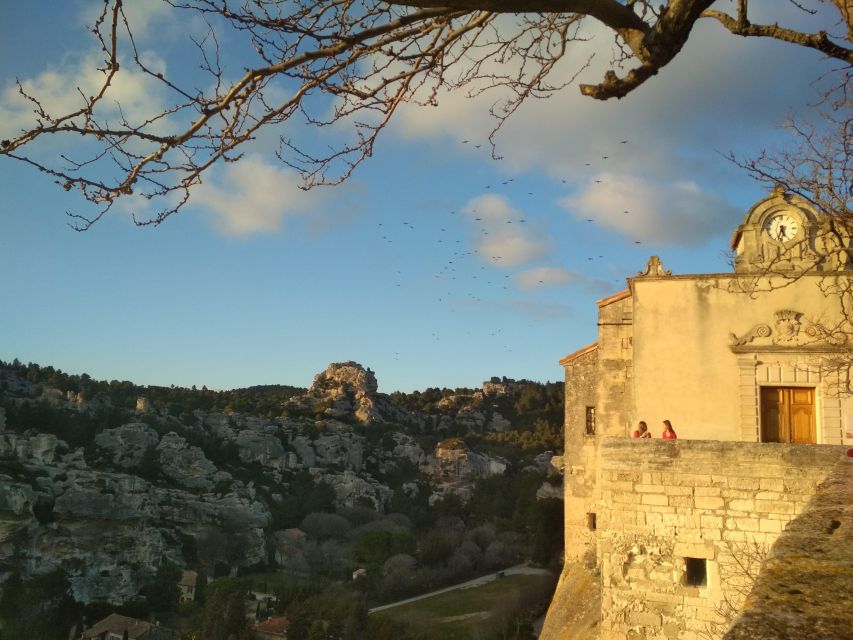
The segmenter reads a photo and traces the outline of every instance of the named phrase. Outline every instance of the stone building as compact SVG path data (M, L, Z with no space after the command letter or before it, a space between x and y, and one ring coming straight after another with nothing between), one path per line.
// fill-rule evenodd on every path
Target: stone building
M853 321L853 248L849 233L837 233L803 200L777 191L751 208L733 236L734 272L675 276L653 255L645 269L629 279L627 289L598 302L598 340L560 360L566 371L565 459L565 568L541 638L662 639L720 638L738 610L760 562L789 523L806 508L818 486L839 463L842 445L853 445L853 400L849 393ZM640 419L648 423L653 440L631 439ZM661 440L662 420L671 420L679 439Z
M195 601L196 597L198 577L198 573L191 570L183 570L178 585L180 592L180 602L188 602Z
M174 635L171 630L149 622L113 613L84 631L80 636L81 640L170 640Z

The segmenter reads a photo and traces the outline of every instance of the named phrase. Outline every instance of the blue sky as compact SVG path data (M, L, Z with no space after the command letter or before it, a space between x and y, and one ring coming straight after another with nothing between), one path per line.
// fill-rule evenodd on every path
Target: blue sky
M340 187L301 192L292 173L277 163L269 140L258 140L241 162L217 168L195 192L193 204L158 227L135 228L126 209L116 210L84 234L69 229L65 211L86 212L83 202L21 164L0 158L0 253L6 266L0 284L0 358L51 364L69 372L149 384L227 388L276 383L305 386L331 361L355 360L375 370L382 391L477 385L494 374L548 381L563 377L557 359L595 339L596 300L616 291L656 253L675 274L730 270L725 253L731 232L763 190L723 157L729 150L744 155L785 141L778 127L789 113L814 114L812 81L831 66L815 54L779 43L734 38L714 24L700 24L681 56L655 78L623 100L601 103L580 97L575 86L549 100L525 105L497 138L501 162L490 159L485 139L491 127L487 101L442 95L439 108L404 108L380 139L374 156ZM0 128L6 136L30 117L13 95L15 76L58 101L73 100L74 88L85 83L85 62L96 54L95 42L83 27L102 3L80 0L61 2L0 3ZM141 49L170 71L186 65L185 30L159 2L132 3ZM156 108L159 96L131 77L116 89L125 109ZM611 38L601 33L587 48L607 61ZM239 45L225 38L234 70L246 63ZM294 127L294 136L317 135ZM596 67L584 79L600 77Z

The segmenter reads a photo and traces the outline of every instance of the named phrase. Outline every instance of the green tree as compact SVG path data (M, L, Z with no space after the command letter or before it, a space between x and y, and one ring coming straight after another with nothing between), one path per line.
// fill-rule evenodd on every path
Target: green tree
M357 559L367 564L378 565L383 563L392 556L399 554L414 554L416 547L416 542L414 537L409 531L369 531L359 536L354 546L354 551Z
M530 529L532 540L531 549L531 558L535 563L546 564L562 551L564 539L563 501L555 498L548 498L535 501L530 511Z
M206 640L227 640L232 637L237 638L241 637L248 627L248 622L246 616L247 587L242 580L228 579L213 581L207 588L206 600L202 617L202 624L200 632L200 637Z
M163 558L152 581L145 585L140 591L146 598L155 612L169 612L177 610L180 599L180 589L178 585L182 575L182 570L175 564Z
M4 586L2 599L0 599L0 616L3 620L2 635L3 640L65 640L71 625L76 619L79 608L71 596L69 583L62 569L24 581L18 574L13 574Z

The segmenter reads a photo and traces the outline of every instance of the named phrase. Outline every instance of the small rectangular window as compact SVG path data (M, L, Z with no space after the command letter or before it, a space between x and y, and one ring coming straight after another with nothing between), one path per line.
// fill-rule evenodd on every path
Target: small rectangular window
M596 513L587 513L587 525L589 530L595 531L597 527L596 518Z
M595 406L586 406L586 414L585 431L586 435L595 435Z
M707 582L707 559L684 557L685 563L684 584L687 586L706 586Z

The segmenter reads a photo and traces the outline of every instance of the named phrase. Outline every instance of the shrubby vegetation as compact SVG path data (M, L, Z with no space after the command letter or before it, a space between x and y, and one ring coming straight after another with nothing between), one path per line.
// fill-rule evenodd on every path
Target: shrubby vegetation
M113 465L94 443L97 434L130 421L144 421L161 436L174 431L237 481L250 485L271 512L268 564L240 570L248 575L230 576L242 541L214 526L181 540L184 562L215 577L197 602L178 606L179 568L165 560L135 600L117 608L94 604L82 607L70 598L66 576L60 572L25 582L14 574L0 601L0 617L7 622L0 639L66 637L69 626L84 615L92 622L115 610L136 617L156 616L188 637L247 638L247 613L287 616L293 638L421 639L420 631L399 621L366 616L367 607L436 589L524 561L556 567L562 547L562 501L536 499L544 478L533 458L544 452L561 450L562 385L511 381L513 391L505 395L484 395L469 389L436 389L392 396L401 406L428 416L421 430L396 424L352 425L353 430L366 439L366 450L394 450L396 432L405 432L428 452L440 441L456 436L462 445L507 460L507 472L477 481L467 501L452 492L430 505L431 486L417 465L403 458L390 465L367 461L369 473L395 491L386 513L378 513L369 505L335 509L335 490L306 471L280 470L274 474L257 463L242 463L235 443L213 436L194 411L234 410L261 416L279 416L293 409L286 401L302 390L273 386L223 392L207 390L137 386L129 382L106 382L17 361L0 365L26 379L31 386L12 386L0 374L0 396L9 431L53 433L73 448L82 448L89 464L108 469ZM523 637L521 621L539 606L522 598L512 606L490 613L490 637ZM455 403L473 407L489 421L496 411L511 422L514 430L498 433L478 432L447 418L447 407ZM156 484L165 483L156 448L150 447L132 472ZM47 388L76 392L92 402L84 412L70 407ZM37 485L36 471L24 465L4 465L4 473ZM277 557L276 532L301 530L288 545L286 562ZM137 395L147 396L157 411L139 415L134 412ZM318 436L323 423L305 422L306 437ZM251 591L273 594L270 601L251 603ZM362 568L364 575L353 582L352 573ZM53 517L46 508L39 520ZM228 491L227 481L215 491Z

